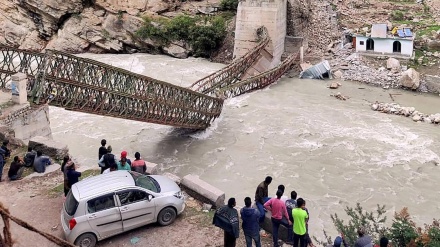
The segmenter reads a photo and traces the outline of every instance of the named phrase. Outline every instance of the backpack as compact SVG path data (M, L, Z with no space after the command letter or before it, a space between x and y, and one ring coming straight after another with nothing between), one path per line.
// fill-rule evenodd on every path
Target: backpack
M112 164L116 165L115 159L113 154L109 153L108 153L104 155L104 160L105 168L110 168Z

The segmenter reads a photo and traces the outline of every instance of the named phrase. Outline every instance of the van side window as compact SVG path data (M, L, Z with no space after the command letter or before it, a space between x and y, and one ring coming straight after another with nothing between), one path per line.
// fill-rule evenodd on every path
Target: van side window
M117 194L121 203L122 206L137 202L144 200L147 200L148 196L148 195L146 192L137 190L131 190L127 191L119 192Z
M115 203L114 199L113 194L109 194L109 195L102 196L88 201L87 203L88 211L89 213L93 213L108 209L115 207Z

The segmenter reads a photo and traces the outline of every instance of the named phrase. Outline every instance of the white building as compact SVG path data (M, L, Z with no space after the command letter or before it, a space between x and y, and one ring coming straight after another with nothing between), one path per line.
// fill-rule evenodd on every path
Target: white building
M371 34L369 37L358 35L353 36L353 43L357 52L374 53L392 55L402 55L411 57L413 54L414 39L413 35L409 32L404 32L399 29L399 36L395 36L387 32L387 24L374 24L372 27Z

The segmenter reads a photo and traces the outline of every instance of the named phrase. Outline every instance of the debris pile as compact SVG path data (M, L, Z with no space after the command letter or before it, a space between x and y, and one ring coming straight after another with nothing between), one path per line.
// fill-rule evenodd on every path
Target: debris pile
M378 111L384 113L398 115L407 117L411 117L415 122L423 122L435 124L440 124L440 113L432 114L425 114L416 110L414 107L405 107L395 103L382 103L376 102L371 104L371 109L375 111Z

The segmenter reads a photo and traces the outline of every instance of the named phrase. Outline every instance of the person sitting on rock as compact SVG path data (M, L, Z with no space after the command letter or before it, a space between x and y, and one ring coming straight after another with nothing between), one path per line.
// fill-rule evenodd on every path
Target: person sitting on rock
M28 147L28 152L25 154L24 159L24 165L25 167L29 167L33 166L33 163L37 153L36 152L36 151L31 148L33 147Z
M15 156L13 161L10 166L10 168L8 174L9 179L12 181L21 179L22 174L24 170L24 163L22 159L17 156Z
M126 170L131 171L131 167L130 166L127 162L127 159L126 158L122 158L117 164L118 170Z
M137 152L135 154L135 159L132 163L131 166L131 170L139 173L144 174L146 173L146 163L142 158L141 160L140 154L141 153Z
M46 166L51 165L51 162L49 157L45 156L43 156L41 151L37 151L37 154L34 160L33 164L34 170L38 173L44 173L46 168Z

